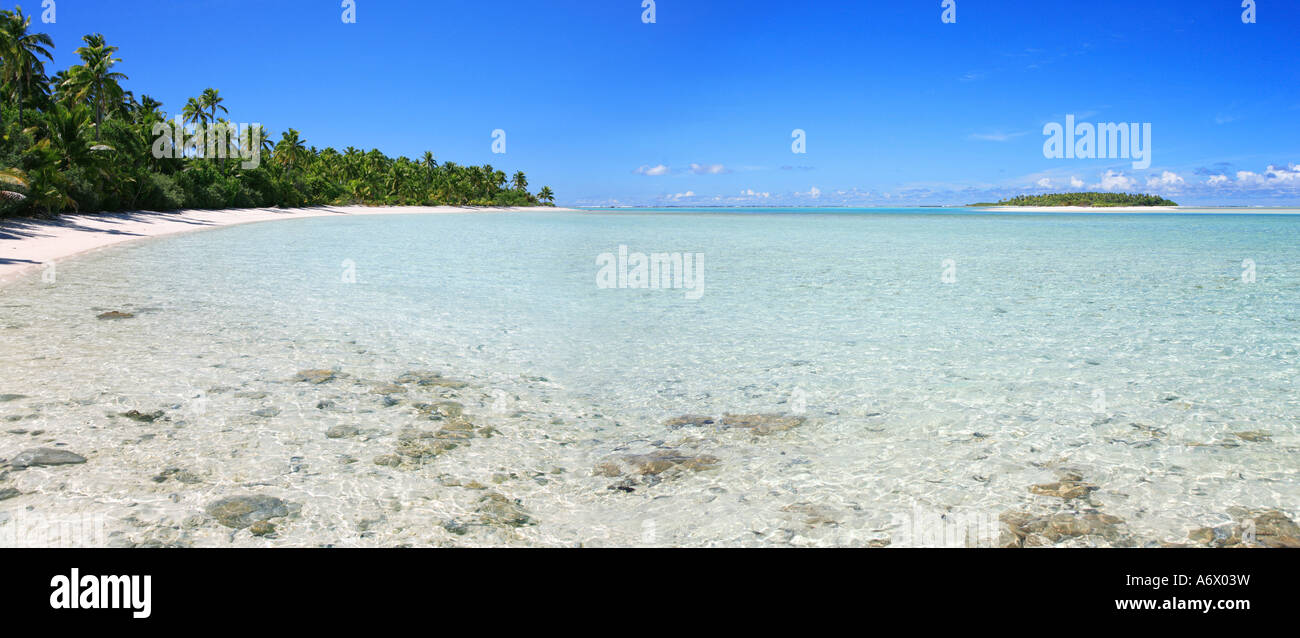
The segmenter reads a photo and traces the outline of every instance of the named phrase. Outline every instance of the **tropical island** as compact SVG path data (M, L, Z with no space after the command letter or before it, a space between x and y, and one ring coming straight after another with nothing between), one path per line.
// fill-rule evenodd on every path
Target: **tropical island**
M969 207L1137 207L1178 206L1175 202L1155 195L1122 193L1080 192L1078 193L1056 193L1036 195L1021 195L992 203L984 203L968 204Z
M0 13L0 217L45 216L68 212L165 211L184 209L283 208L329 205L395 206L488 206L507 207L553 205L554 194L548 186L533 194L522 170L510 176L490 165L469 166L437 161L430 151L417 160L349 147L341 151L311 147L299 131L289 127L276 142L261 126L233 123L219 91L210 87L187 102L172 122L158 100L122 88L127 76L113 69L122 60L101 34L86 35L76 52L82 63L47 76L45 61L52 61L53 40L46 34L30 32L32 18L18 8Z

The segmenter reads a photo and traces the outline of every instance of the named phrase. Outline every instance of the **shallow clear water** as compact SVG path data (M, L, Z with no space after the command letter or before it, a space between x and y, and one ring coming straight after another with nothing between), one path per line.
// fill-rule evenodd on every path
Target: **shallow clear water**
M908 211L766 213L672 211L317 218L240 226L127 245L60 263L53 284L34 277L0 289L0 394L27 395L1 404L0 456L58 443L89 458L86 464L14 471L1 483L24 493L0 504L0 540L19 520L91 519L111 539L198 545L599 544L633 545L908 544L924 521L958 513L993 520L1004 511L1100 511L1120 517L1134 542L1179 541L1193 528L1226 523L1230 507L1300 510L1300 399L1295 386L1300 352L1300 216L1046 215L961 214ZM627 251L702 253L703 291L600 288L598 255ZM372 459L393 453L402 429L437 427L411 403L458 400L474 423L497 431L417 465L381 466ZM272 538L256 538L199 516L213 499L251 494L278 496L296 507ZM608 458L665 449L717 458L714 469L674 471L630 483L592 471ZM799 414L807 420L793 429L762 435L710 425L669 428L670 417L727 413ZM463 389L410 386L390 408L372 388L425 369L469 382ZM1067 469L1099 488L1086 500L1069 502L1028 492ZM489 492L520 502L528 525L482 524L481 501ZM320 385L292 381L297 371L324 368L348 375ZM323 432L336 425L357 425L362 435L330 440ZM185 469L196 481L152 480L167 467ZM143 424L118 415L163 410L165 418ZM132 319L96 320L108 309L135 312ZM1242 280L1246 259L1255 263L1255 281Z

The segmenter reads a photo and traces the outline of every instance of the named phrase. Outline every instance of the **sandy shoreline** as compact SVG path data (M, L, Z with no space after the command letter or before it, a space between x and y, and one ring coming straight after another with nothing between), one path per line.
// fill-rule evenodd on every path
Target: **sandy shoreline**
M256 209L188 210L165 212L138 212L64 215L49 219L24 218L0 221L0 285L10 282L45 264L125 242L249 223L338 215L434 214L530 211L566 211L562 208L510 208L404 207L329 206L291 209L262 208Z

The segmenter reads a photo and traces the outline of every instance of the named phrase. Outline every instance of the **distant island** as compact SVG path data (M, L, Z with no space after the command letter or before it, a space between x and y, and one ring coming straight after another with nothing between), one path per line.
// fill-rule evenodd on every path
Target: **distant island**
M1175 202L1155 195L1120 193L1082 192L1078 193L1059 193L1036 195L1021 195L994 203L979 203L967 205L973 207L1011 206L1058 207L1111 207L1148 206L1178 206Z

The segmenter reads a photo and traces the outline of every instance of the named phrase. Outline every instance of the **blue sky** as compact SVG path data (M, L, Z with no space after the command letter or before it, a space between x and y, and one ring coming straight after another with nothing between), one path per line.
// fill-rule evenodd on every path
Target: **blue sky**
M1026 192L1119 190L1163 193L1182 204L1300 205L1300 0L1256 0L1256 23L1243 24L1241 0L957 0L956 24L943 24L941 0L822 2L657 0L654 24L642 23L642 0L356 0L356 24L344 24L342 0L57 0L57 22L35 25L56 39L55 69L73 64L82 34L101 31L120 51L127 89L159 99L170 113L208 86L220 89L233 121L261 123L277 134L292 125L314 146L374 148L412 158L432 149L439 159L526 171L533 186L551 185L563 205L859 205L962 204ZM1071 114L1080 122L1151 124L1151 166L1136 170L1129 159L1050 159L1043 156L1044 126ZM807 131L807 153L791 152L793 130ZM491 153L494 129L506 131L506 154ZM17 3L38 17L41 0Z

